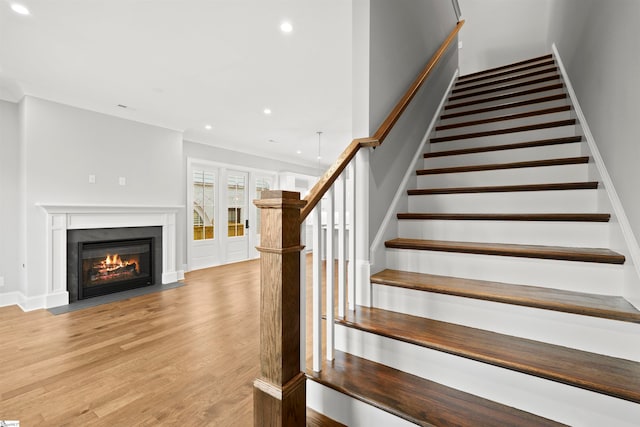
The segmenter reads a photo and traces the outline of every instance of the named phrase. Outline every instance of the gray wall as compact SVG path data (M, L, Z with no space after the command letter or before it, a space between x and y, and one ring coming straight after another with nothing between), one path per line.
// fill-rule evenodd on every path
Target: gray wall
M552 0L459 0L463 18L466 22L460 33L460 40L463 44L460 54L460 70L462 75L550 53L546 38L549 25L549 13Z
M20 187L19 154L19 109L17 104L0 100L0 277L4 277L5 286L0 287L0 293L15 291L19 290L19 258L20 236L19 231L20 227L19 214L20 199L19 192Z
M179 205L183 203L182 137L179 132L138 123L27 96L21 104L22 146L25 187L25 205L27 258L26 297L37 296L45 293L46 273L45 246L45 212L35 203L166 205ZM184 248L179 245L177 249L177 261L183 259ZM184 227L178 227L178 243L183 241ZM126 178L127 186L120 186L117 179L122 176ZM96 175L96 184L90 184L88 178L89 174ZM184 213L177 217L178 224L185 224Z
M279 172L285 171L316 176L325 171L324 167L322 170L306 166L244 153L185 140L183 145L184 161L185 165L188 157L216 162L243 166L250 168ZM183 187L186 189L186 180Z
M370 12L369 131L373 134L412 82L456 25L456 18L450 1L432 0L418 2L414 0L370 0ZM369 187L370 193L370 239L374 238L397 190L458 65L457 49L455 43L382 145L371 152L370 160L371 166Z
M636 19L640 16L640 2L636 0L620 0L613 2L586 0L555 0L551 12L551 23L548 44L555 43L566 67L572 84L603 159L636 237L640 237L640 198L638 194L638 184L640 180L640 139L637 132L636 122L640 117L640 84L637 79L640 74L640 57L638 48L639 32Z

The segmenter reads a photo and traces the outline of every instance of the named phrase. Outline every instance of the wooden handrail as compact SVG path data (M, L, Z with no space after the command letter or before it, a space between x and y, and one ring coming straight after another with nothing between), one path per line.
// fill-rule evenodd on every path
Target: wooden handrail
M306 205L301 209L300 219L302 223L343 171L361 147L374 147L382 144L400 117L432 72L459 32L465 21L461 20L457 24L408 89L372 137L355 139L351 142L334 163L324 174L304 199Z

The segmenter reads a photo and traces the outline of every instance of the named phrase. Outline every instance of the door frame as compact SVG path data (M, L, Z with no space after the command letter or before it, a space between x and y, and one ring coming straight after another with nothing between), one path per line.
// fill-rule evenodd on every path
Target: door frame
M231 263L227 256L227 245L228 241L227 232L227 191L226 184L229 170L248 173L248 210L246 216L249 220L249 228L244 230L247 234L248 248L246 259L231 261L236 262L257 258L259 255L255 247L259 245L258 236L260 231L256 229L256 216L257 210L253 204L255 193L255 187L258 177L272 177L273 189L279 188L279 175L278 171L254 168L228 163L217 162L194 157L187 157L186 177L187 197L186 203L187 209L186 227L187 271L191 271L204 268ZM199 246L199 242L193 240L193 216L192 212L193 198L193 189L192 180L193 170L199 166L216 170L216 193L215 236L210 246L214 252L207 258L211 261L205 264L199 263L194 263L194 247Z

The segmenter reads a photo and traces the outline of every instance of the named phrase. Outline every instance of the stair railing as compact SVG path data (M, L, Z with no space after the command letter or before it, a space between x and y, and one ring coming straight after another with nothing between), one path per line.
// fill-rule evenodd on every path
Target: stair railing
M306 256L302 250L306 239L306 221L310 214L313 223L312 306L312 369L320 372L322 363L322 245L325 249L326 359L332 361L334 352L334 303L335 271L334 236L337 226L338 316L344 316L347 309L354 309L356 293L355 250L355 224L356 156L362 147L376 147L382 144L400 117L451 45L464 23L460 20L372 137L354 139L302 200L297 192L277 191L262 191L261 199L254 202L261 212L261 243L257 248L261 255L260 353L261 375L254 382L254 425L306 425L306 388L305 375L300 369L306 367ZM326 220L322 216L321 202L324 198ZM321 245L324 227L325 244ZM335 194L339 196L336 207Z

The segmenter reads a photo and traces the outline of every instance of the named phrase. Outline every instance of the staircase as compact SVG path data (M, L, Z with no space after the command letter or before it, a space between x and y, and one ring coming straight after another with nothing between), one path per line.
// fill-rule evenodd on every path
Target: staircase
M602 188L554 59L549 55L457 78L424 157L424 168L417 171L417 187L408 190L408 212L398 212L398 237L386 242L386 268L372 276L372 307L359 307L336 320L336 353L334 362L325 363L321 372L309 372L309 397L323 402L325 414L348 425L525 426L536 425L633 426L640 422L640 312L622 297L628 263L623 254L608 248L616 227L609 212L601 210Z

